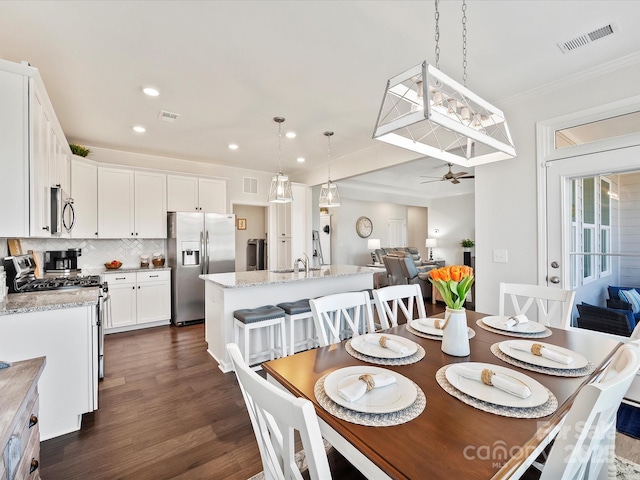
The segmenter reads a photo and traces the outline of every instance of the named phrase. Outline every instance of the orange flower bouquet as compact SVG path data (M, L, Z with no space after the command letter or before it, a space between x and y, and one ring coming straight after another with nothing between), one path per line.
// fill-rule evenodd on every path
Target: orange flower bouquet
M457 310L461 308L474 280L473 269L468 266L463 266L456 265L429 270L430 275L429 280L438 290L444 300L447 307Z

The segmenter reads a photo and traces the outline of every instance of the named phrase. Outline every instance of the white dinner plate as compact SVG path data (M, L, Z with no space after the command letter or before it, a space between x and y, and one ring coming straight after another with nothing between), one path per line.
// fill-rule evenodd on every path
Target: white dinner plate
M447 380L457 389L477 399L494 404L507 407L528 408L535 407L543 404L548 400L549 396L547 389L541 384L532 378L517 371L497 365L473 362L466 362L462 363L451 364L447 369L445 373ZM510 376L520 381L528 386L531 391L531 395L525 399L516 396L494 387L475 380L466 378L458 374L456 371L457 366L463 366L470 369L482 370L486 368L498 373Z
M483 323L492 328L509 332L531 334L545 332L547 328L544 325L534 321L530 321L509 327L504 325L506 321L511 317L508 316L488 316L481 319Z
M419 323L419 319L415 319L410 322L410 326L416 331L430 335L437 336L443 336L443 330L432 327ZM468 326L468 332L469 338L473 337L475 332L470 328ZM445 319L439 319L443 321Z
M377 367L365 366L353 366L339 369L331 373L325 378L324 385L325 392L329 398L339 405L352 410L365 413L389 413L399 411L412 405L417 397L417 390L415 384L405 377L391 370ZM350 402L339 395L338 389L349 382L356 381L359 376L365 374L378 374L383 373L392 375L396 378L396 382L387 386L375 388L368 392L355 402Z
M393 340L406 346L408 352L404 354L397 353L392 350L383 347L378 344L370 344L365 341L365 335L359 335L352 338L351 345L353 349L362 354L373 357L393 359L406 357L415 354L418 350L418 345L414 342L406 338L400 336L384 334L389 340ZM377 337L378 338L384 335L382 334L369 334Z
M557 369L571 370L585 368L589 362L585 357L574 351L561 347L555 345L527 340L510 340L501 342L497 345L503 353L515 359L538 366ZM566 355L572 356L575 360L570 364L563 364L544 357L535 355L529 351L523 351L513 348L514 343L519 343L523 345L527 345L528 350L533 343L537 343L545 347Z

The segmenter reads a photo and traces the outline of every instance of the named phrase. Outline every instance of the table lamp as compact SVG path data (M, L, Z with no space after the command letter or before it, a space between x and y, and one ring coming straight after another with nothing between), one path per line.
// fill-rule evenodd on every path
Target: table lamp
M426 247L429 248L429 261L433 261L433 247L437 247L437 240L434 238L427 238L425 244Z
M368 239L367 247L370 251L371 249L371 254L372 260L374 264L378 264L378 258L376 253L375 252L376 249L380 249L381 247L380 239Z

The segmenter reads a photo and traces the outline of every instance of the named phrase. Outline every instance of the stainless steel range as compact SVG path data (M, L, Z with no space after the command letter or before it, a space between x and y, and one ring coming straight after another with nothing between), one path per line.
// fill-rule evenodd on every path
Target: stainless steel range
M7 284L10 293L28 293L58 290L65 290L89 287L99 287L99 294L97 300L95 326L98 347L97 356L99 378L104 378L104 332L103 328L108 310L109 295L107 282L101 282L100 276L96 275L83 276L81 275L45 278L39 279L35 277L35 270L36 266L33 258L30 254L5 257L4 262Z

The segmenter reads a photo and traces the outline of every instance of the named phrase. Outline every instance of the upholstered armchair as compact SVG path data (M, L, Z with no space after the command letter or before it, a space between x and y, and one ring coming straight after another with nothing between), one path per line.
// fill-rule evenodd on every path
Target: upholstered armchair
M390 285L409 284L416 284L420 285L422 292L424 298L431 298L432 289L431 284L428 280L428 275L427 271L419 272L413 260L410 256L404 256L388 255L383 257L384 262L387 269L390 280L389 281ZM430 269L434 267L424 267Z

